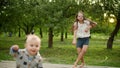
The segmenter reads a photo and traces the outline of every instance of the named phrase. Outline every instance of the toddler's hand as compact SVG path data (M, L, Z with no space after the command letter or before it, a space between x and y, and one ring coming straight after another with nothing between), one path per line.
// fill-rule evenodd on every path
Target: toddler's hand
M14 51L18 51L19 47L18 45L13 45L12 48Z

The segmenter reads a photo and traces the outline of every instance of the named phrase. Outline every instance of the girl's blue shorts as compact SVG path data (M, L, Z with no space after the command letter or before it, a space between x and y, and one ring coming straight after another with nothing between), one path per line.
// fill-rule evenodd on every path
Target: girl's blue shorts
M89 43L89 37L84 37L86 38L77 38L77 42L76 47L78 48L82 48L84 44L85 45L88 45Z

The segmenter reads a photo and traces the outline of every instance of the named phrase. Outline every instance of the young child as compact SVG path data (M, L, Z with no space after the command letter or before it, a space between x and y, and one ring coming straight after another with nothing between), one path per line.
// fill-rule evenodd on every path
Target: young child
M16 68L43 68L42 63L42 58L39 53L40 48L41 44L41 41L39 37L35 35L28 35L26 40L25 47L24 49L19 49L19 46L17 45L13 45L10 49L10 54L16 58Z
M78 58L77 56L75 63L74 61L74 65L73 68L77 68L77 66L80 60L81 62L80 68L83 68L85 63L84 60L84 56L88 48L89 42L90 33L90 29L96 26L96 23L91 21L87 19L85 19L83 12L78 12L77 16L76 17L76 21L74 23L74 34L72 44L75 45L76 45L77 52L78 54Z

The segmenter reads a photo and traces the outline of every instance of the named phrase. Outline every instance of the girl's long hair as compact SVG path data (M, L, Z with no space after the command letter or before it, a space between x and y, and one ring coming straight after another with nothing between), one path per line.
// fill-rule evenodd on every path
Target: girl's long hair
M73 24L72 27L72 32L74 32L74 30L78 29L78 24L79 20L77 19L78 15L78 13L84 14L83 15L83 21L86 20L88 20L89 21L91 26L94 27L96 26L96 22L93 21L85 17L84 13L82 12L84 11L80 11L76 14L74 24L76 21L76 25Z
M73 23L72 28L73 33L75 29L76 30L78 28L78 24L79 20L77 19L78 15L78 13L79 13L83 14L83 21L87 19L85 17L83 12L81 11L80 11L76 14L75 19L75 21L74 24L76 21L76 25L74 25Z

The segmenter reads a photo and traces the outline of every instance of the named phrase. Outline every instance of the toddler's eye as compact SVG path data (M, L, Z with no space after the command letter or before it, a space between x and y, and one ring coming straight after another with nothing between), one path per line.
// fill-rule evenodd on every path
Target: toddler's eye
M30 46L33 47L32 43Z
M38 47L38 45L35 46Z

